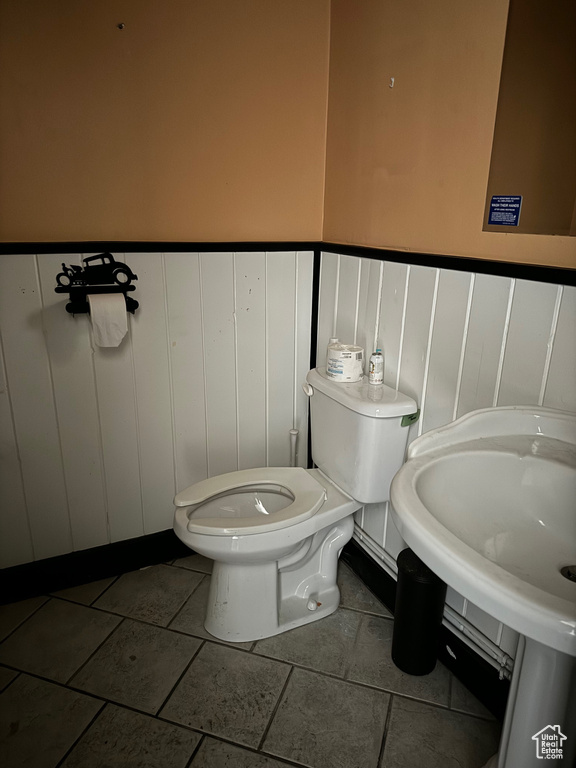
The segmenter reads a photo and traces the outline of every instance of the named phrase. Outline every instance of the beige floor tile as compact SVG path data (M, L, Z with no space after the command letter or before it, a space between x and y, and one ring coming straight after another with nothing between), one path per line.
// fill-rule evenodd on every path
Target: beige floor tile
M294 669L281 703L271 725L263 745L263 750L279 757L293 760L314 768L376 768L380 751L389 701L389 694L326 677L307 670Z
M19 673L13 670L11 670L5 667L0 667L0 691L4 690L9 684Z
M143 714L108 704L62 765L62 768L186 768L189 760L200 740L201 735Z
M338 569L338 584L341 595L341 607L348 608L383 616L389 617L393 616L388 610L363 583L350 567L340 561Z
M290 670L289 665L256 656L227 646L206 642L159 715L169 720L252 747L257 747L277 703Z
M289 631L257 642L253 652L310 668L330 674L342 676L351 660L356 636L361 617L357 612L340 609L329 616L301 627Z
M22 674L0 697L0 764L6 768L53 768L64 756L103 705L101 701L54 684Z
M13 667L61 682L66 682L70 677L89 657L108 636L121 621L119 617L62 600L51 599L13 633L0 647L0 662Z
M40 596L0 606L0 641L4 639L48 600L47 596Z
M210 577L206 575L182 608L171 622L169 628L192 635L217 642L224 642L215 638L205 630L204 625L208 595L210 584ZM230 646L248 650L255 644L252 642L230 643L224 643Z
M424 766L428 768L480 768L498 749L499 728L496 723L407 699L394 697L381 768L414 768L414 766Z
M212 573L213 565L213 560L195 553L189 556L175 560L171 563L175 566L189 569L208 574Z
M127 619L71 681L71 685L115 702L133 707L148 713L155 713L168 695L201 643L199 639L182 635L157 627Z
M165 565L158 565L124 574L95 602L95 607L162 626L166 626L198 585L203 577L198 573Z
M450 672L438 661L433 672L427 675L419 676L408 675L396 667L391 657L391 649L393 630L393 621L372 616L364 616L359 630L352 663L346 678L352 681L375 686L390 691L446 706L449 705Z
M217 740L211 737L205 737L200 748L191 764L191 768L285 768L288 764L273 758L253 752L243 748Z
M488 719L494 719L491 713L456 677L452 676L450 705L450 709L479 716Z
M104 590L114 582L116 577L91 582L83 585L82 585L61 590L52 594L57 597L61 598L85 605L90 605L101 595Z

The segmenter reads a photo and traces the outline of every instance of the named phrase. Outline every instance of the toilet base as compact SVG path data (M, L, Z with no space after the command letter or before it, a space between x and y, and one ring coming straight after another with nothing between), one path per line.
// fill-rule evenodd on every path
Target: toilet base
M336 582L338 561L341 550L353 535L353 516L349 515L337 523L326 528L307 539L296 552L276 562L245 564L214 562L204 628L214 637L231 642L245 642L266 638L317 620L334 612L339 607L340 595Z

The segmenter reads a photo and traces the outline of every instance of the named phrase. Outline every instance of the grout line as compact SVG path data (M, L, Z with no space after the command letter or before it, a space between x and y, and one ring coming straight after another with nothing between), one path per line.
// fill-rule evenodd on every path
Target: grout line
M71 684L72 680L76 677L81 670L83 670L99 651L105 643L107 643L125 622L127 617L122 617L116 626L112 630L98 645L79 667L74 671L64 684L67 687L74 688ZM100 609L92 609L96 611Z
M186 768L191 768L193 762L201 747L206 739L206 735L203 733L186 764Z
M261 750L268 735L270 728L279 708L282 701L283 701L286 690L292 676L294 670L294 666L291 666L282 689L279 695L275 706L271 714L259 743L257 749Z
M352 661L355 656L356 651L362 626L364 622L364 615L361 613L357 628L352 649L349 655L342 674L342 679L348 682L348 676L350 672Z
M105 587L99 595L90 603L88 607L95 607L94 604L120 579L123 574L119 574L114 577L104 577L107 578L112 578L111 583ZM65 597L60 599L66 599Z
M206 643L206 640L201 640L201 642L189 661L164 699L153 714L154 717L158 717L165 706L189 670L191 666L198 656L200 652L204 647ZM165 718L169 723L174 721L169 721Z
M82 584L70 587L66 587L61 590L56 590L48 594L50 598L88 608L94 608L102 612L110 613L110 611L105 611L94 605L118 580L122 575L115 576L105 577L100 580L111 579L111 583L102 589L102 591L89 603L84 603L56 593L79 588L85 586ZM89 584L93 582L86 582Z
M4 637L0 641L0 645L2 644L9 638L34 616L42 608L53 598L49 595L41 595L37 597L45 597L46 599L39 605L28 615L19 623ZM34 597L29 599L35 599ZM1 608L5 606L0 606Z
M378 760L378 766L384 766L384 756L385 748L391 721L393 704L394 699L394 695L392 694L389 699L385 721L382 738Z
M160 722L165 722L188 730L197 733L202 736L202 743L206 738L238 748L257 757L268 757L275 762L274 764L278 763L279 768L284 765L289 766L294 766L294 768L305 768L303 763L295 761L290 758L283 756L281 757L273 753L258 749L241 742L236 742L224 735L216 735L210 732L199 731L188 726L159 718ZM197 755L200 744L194 751L194 757ZM187 768L192 768L192 764L189 760L187 764ZM226 766L230 765L227 761Z
M202 573L202 577L194 587L190 593L184 600L180 606L169 621L165 628L169 630L171 625L181 613L183 609L191 598L197 592L204 581L206 575ZM187 571L190 573L199 573L192 571ZM186 570L185 568L180 570Z
M58 768L64 764L68 757L91 728L100 716L109 705L107 700L103 702L103 706L100 707L94 716L69 748L57 764L55 768Z
M19 670L7 667L4 668L11 670L10 671L16 672L15 676L5 685L3 689L0 690L0 695L7 691L15 682L22 674L26 674Z

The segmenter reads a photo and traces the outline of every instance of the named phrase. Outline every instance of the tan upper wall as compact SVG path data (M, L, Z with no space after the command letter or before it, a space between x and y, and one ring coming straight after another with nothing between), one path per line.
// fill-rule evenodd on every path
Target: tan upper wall
M521 262L576 267L576 238L481 232L507 15L507 0L316 0L101 0L95 2L4 0L0 1L0 241L126 240L211 241L319 240ZM329 45L330 69L328 140L326 144Z
M332 0L331 46L324 240L373 246L520 262L576 267L576 238L482 232L482 228L508 8L507 0L433 0Z
M0 92L2 131L0 142L0 239L5 241L98 240L300 240L321 238L324 173L329 31L329 0L102 0L94 2L59 0L1 0Z

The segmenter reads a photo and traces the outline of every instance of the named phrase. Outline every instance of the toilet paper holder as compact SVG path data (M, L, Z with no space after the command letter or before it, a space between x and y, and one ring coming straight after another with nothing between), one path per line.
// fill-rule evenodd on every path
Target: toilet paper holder
M117 261L111 253L106 252L92 256L83 259L83 266L62 264L62 271L56 275L57 287L53 290L57 293L68 293L70 300L66 306L66 311L71 314L89 313L88 294L117 293L122 293L125 299L127 311L134 313L139 306L138 302L126 294L135 290L135 286L131 284L137 277L125 263Z

